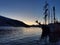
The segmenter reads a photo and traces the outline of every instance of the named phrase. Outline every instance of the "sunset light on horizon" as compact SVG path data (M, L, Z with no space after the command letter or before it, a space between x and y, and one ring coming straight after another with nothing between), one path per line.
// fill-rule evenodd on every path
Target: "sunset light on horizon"
M43 17L44 17L43 13L44 13L43 9L45 2L45 0L0 0L0 15L10 18L15 19L21 21L22 21L27 24L29 25L36 24L38 23L34 22L37 20L42 23L43 23ZM60 20L60 16L59 13L60 15L59 11L60 13L59 7L60 9L59 3L60 5L60 0L47 0L48 4L49 3L51 9L55 4L56 10L56 16L58 20L60 21L59 18Z

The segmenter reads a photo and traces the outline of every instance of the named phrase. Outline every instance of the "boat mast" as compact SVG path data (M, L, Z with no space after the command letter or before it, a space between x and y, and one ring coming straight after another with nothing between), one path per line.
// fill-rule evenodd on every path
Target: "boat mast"
M44 8L44 23L47 24L48 24L50 20L49 19L50 15L49 17L49 5L46 0Z
M53 10L54 20L53 19L54 23L56 22L55 11L55 6L53 6Z

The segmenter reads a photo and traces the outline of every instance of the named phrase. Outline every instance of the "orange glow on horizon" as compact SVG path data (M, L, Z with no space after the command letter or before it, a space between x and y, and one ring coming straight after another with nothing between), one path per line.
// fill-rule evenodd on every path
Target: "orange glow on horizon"
M38 24L32 21L22 21L26 24L31 25L36 25Z
M31 25L38 25L36 22L32 21L22 21L26 24ZM43 24L43 22L40 23Z

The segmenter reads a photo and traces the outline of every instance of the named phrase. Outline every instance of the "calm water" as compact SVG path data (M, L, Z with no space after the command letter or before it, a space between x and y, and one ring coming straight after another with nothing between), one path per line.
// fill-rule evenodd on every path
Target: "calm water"
M19 44L20 45L24 45L24 43L31 42L37 40L39 40L41 36L42 32L41 28L33 27L28 28L22 27L0 27L0 45L14 45L12 44L16 45ZM28 45L27 43L26 45Z

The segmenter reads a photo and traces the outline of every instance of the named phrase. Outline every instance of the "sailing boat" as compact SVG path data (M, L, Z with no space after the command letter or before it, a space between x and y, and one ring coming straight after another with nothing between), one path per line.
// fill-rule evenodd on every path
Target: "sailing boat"
M53 6L53 19L50 20L50 13L49 9L49 5L46 1L46 3L44 7L45 12L44 13L44 18L45 24L42 24L42 36L40 37L46 37L48 34L49 38L50 43L51 42L55 42L59 40L60 38L60 34L59 36L60 32L60 21L59 23L56 19L55 12L55 6ZM53 24L52 22L50 23L51 20L53 20Z
M59 40L60 38L60 22L57 21L55 15L55 7L53 5L53 9L54 21L53 19L54 23L50 23L49 25L50 31L51 32L50 35L50 41L53 41L54 42Z
M50 35L49 39L51 42L55 42L59 40L60 38L60 22L56 20L55 11L55 6L53 6L53 24L52 22L48 24L50 31Z

